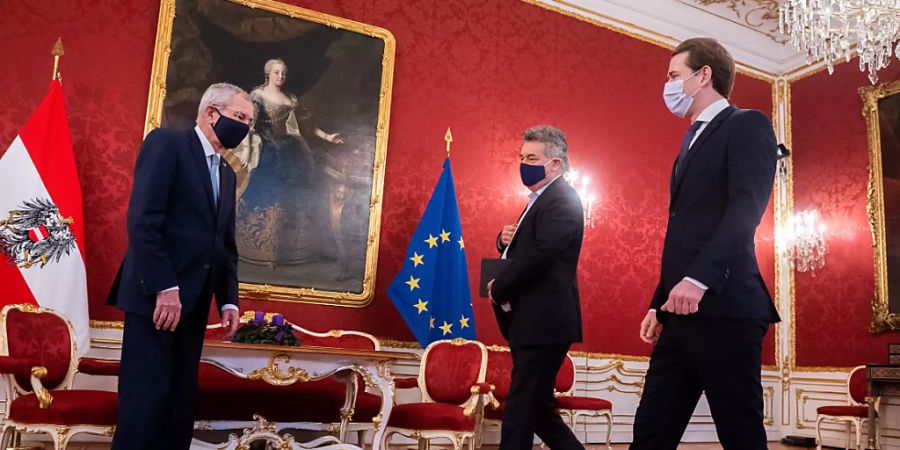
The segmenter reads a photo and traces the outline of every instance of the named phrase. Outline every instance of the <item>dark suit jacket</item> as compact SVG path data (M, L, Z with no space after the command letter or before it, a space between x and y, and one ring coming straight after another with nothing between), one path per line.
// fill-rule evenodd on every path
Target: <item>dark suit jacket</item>
M508 301L513 309L507 314L495 303L494 308L502 333L512 346L563 344L582 341L581 313L576 271L582 243L584 225L582 204L575 190L563 179L559 178L548 186L531 207L520 224L507 252L508 264L497 276L492 286L492 294L496 302Z
M770 121L760 111L736 109L730 106L715 117L700 134L671 180L669 217L662 258L661 276L650 305L658 309L665 303L672 288L686 277L694 278L709 288L703 297L696 316L763 320L774 323L780 320L759 270L755 250L754 237L771 195L775 177L777 144ZM660 312L660 320L664 320L667 313Z
M238 304L237 255L235 240L235 173L223 159L219 169L220 191L218 205L214 204L207 159L195 130L181 131L155 129L145 139L136 162L132 192L127 214L128 247L114 287L107 302L125 311L151 316L155 308L156 293L178 285L183 317L196 306L209 309L209 294L214 294L220 310L224 304Z

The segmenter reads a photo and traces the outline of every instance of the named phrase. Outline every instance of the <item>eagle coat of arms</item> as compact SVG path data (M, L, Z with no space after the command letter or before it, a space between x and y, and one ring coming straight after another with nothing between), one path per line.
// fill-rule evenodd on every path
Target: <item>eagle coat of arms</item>
M0 260L4 257L21 268L30 268L37 265L42 268L51 262L58 262L63 256L67 256L76 248L75 238L70 227L73 222L73 218L66 218L61 215L56 205L50 199L35 199L25 202L17 209L10 211L6 219L0 219Z

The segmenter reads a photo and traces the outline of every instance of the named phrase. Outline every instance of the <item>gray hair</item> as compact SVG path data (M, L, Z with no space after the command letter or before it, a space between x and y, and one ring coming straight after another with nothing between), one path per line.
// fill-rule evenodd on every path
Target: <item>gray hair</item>
M541 125L527 129L523 135L524 142L537 142L545 144L544 154L549 158L558 158L562 161L563 172L567 172L570 168L568 156L568 149L566 137L560 129L547 125Z
M227 106L230 105L234 96L239 95L250 102L250 96L241 88L229 83L216 83L209 86L204 93L201 99L198 109L198 116L203 114L206 107L213 105Z
M281 64L285 68L285 72L287 72L287 66L285 62L280 58L275 58L267 61L264 66L264 73L267 79L269 74L273 67L277 64Z

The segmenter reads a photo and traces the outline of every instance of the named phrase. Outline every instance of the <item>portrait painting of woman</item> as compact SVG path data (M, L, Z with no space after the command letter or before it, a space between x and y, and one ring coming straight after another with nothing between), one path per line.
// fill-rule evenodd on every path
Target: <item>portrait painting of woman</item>
M171 19L171 51L164 67L165 90L157 93L162 99L158 125L190 129L202 86L225 80L249 91L255 114L254 124L246 139L225 157L237 174L236 238L242 296L363 306L372 298L381 202L372 201L381 194L384 161L394 42L388 31L292 6L261 0L256 4L218 0L177 0ZM152 123L153 85L147 124Z

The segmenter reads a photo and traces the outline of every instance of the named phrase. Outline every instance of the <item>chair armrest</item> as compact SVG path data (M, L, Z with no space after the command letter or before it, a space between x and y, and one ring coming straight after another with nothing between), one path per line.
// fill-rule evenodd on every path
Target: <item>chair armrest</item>
M89 358L85 357L80 359L77 368L78 372L98 376L119 376L120 362L116 360L108 360L93 358Z
M488 383L484 382L476 385L472 386L471 390L471 394L481 394L485 395L491 393L493 393L495 389L495 385Z
M48 370L42 366L35 366L30 369L30 379L33 391L38 399L40 408L45 409L49 408L53 402L53 398L49 391L45 388L43 386L40 380L47 376Z
M31 368L32 366L30 361L23 359L6 356L0 356L0 373L14 375L22 377L29 377L31 374Z
M418 378L406 377L408 378L395 378L394 381L396 389L407 389L418 388Z

